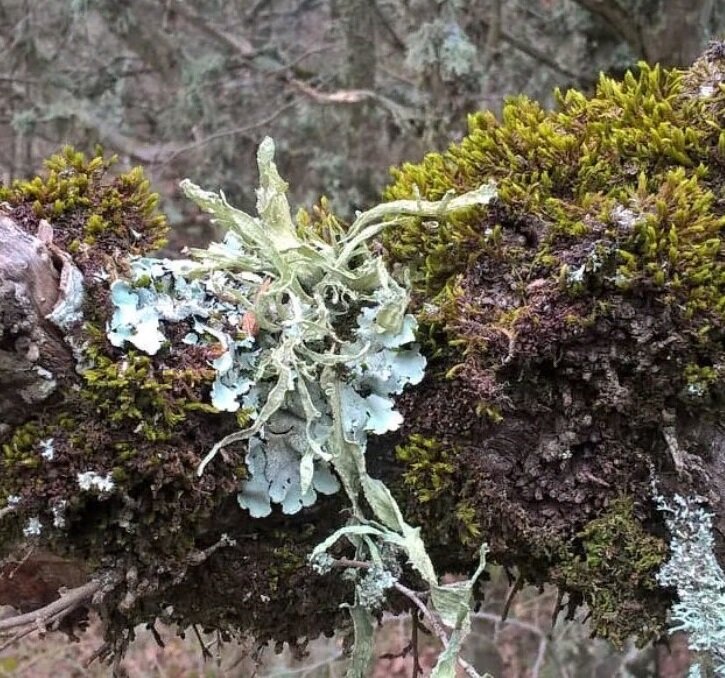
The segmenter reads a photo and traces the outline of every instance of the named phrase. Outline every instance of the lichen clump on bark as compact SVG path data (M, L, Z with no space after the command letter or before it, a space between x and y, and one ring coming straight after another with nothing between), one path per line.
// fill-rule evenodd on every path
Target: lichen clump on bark
M587 554L592 535L599 534L602 518L621 497L632 505L618 520L632 522L623 533L647 532L650 552L660 553L666 535L651 499L651 473L677 471L679 484L707 493L711 437L692 435L695 428L717 427L724 414L725 224L725 93L723 52L715 46L687 72L644 65L619 83L603 75L592 98L575 91L559 93L557 110L549 111L522 96L508 101L500 121L487 111L470 117L469 135L443 153L430 154L420 163L395 169L386 197L438 199L448 191L462 192L494 179L499 197L493 204L439 221L414 219L384 234L388 258L411 267L418 313L432 361L425 384L406 396L406 432L456 449L454 472L446 475L446 498L456 497L447 522L460 506L488 541L497 561L518 566L529 582L556 581L574 600L591 605L594 630L617 641L636 631L646 640L661 631L665 609L654 583L659 559L636 559L617 538L610 543L618 569L603 595L589 595L575 574L591 559ZM408 455L405 479L422 483L410 493L409 510L423 519L429 509L422 500L430 490L430 480L418 478L419 455ZM634 599L646 600L659 617L639 616L636 625L625 615L612 617L612 600L619 601L620 587Z
M396 425L404 419L395 458L390 439L379 441L365 454L371 466L389 470L407 521L420 524L438 572L466 569L484 539L497 563L518 568L525 581L553 582L569 594L570 611L584 601L591 607L595 631L616 641L634 632L644 641L662 631L669 595L654 586L666 549L664 522L651 501L653 473L685 490L708 491L709 427L717 425L723 414L725 283L722 236L725 219L725 135L722 131L725 64L715 49L687 73L643 67L620 84L603 77L593 98L568 91L552 113L521 97L508 103L499 122L489 112L472 116L469 136L446 152L396 170L387 198L439 200L451 189L461 198L495 180L497 199L490 189L466 210L447 217L441 207L405 211L439 216L396 223L382 239L388 260L410 268L420 339L429 360L426 379L399 398L403 418L390 407L381 412ZM50 162L47 177L0 188L1 208L30 234L37 234L44 218L52 224L53 243L70 254L85 278L83 319L67 336L78 370L52 402L2 438L0 501L18 510L3 520L2 549L24 536L90 565L90 570L128 573L104 602L111 641L122 650L135 623L161 618L296 642L301 628L309 635L339 627L351 584L313 574L304 558L342 522L335 497L285 517L265 499L255 520L240 510L233 496L247 486L247 508L267 478L250 464L238 432L247 426L245 411L212 407L216 363L222 356L190 319L169 322L152 352L129 346L143 319L135 303L144 291L157 302L174 270L150 259L143 265L164 269L158 276L132 273L128 255L146 255L162 242L166 226L139 171L108 178L108 162L67 151ZM345 229L324 204L311 215L301 214L295 227L314 235L323 246L341 242ZM355 336L353 307L323 296L344 319L322 351ZM233 344L258 331L253 314L223 325ZM340 277L364 288L371 281L354 278L375 257L358 255ZM115 322L114 289L133 312L133 322ZM268 284L283 286L283 275L266 281L253 276L257 298ZM222 199L195 189L216 210L232 210ZM215 255L232 260L242 251L219 246ZM617 607L648 612L613 620ZM284 307L290 296L281 293L265 310ZM370 432L394 430L371 423ZM362 422L375 415L362 408Z
M107 635L115 650L123 651L135 625L161 616L184 627L193 622L225 631L252 631L261 641L270 638L298 643L302 619L307 619L311 633L331 632L344 614L328 594L334 583L319 588L298 586L302 580L314 577L305 560L312 547L334 529L325 517L311 523L307 517L298 518L290 534L255 523L233 501L247 470L242 448L230 444L219 463L198 479L196 473L200 457L222 437L240 428L243 412L220 412L209 403L215 372L210 366L217 355L206 346L186 346L183 352L172 351L168 341L154 357L135 349L123 350L111 344L106 331L114 311L110 290L114 280L130 278L130 256L147 255L164 243L167 226L140 168L112 176L112 159L85 156L68 147L48 161L45 176L0 187L0 209L31 235L38 235L44 221L52 226L52 244L70 255L84 278L83 320L72 327L65 339L73 349L75 368L54 399L0 439L0 505L15 508L2 522L0 553L7 554L21 539L30 539L57 554L86 564L89 572L126 572L128 578L103 601ZM191 321L174 325L174 341L193 329ZM205 558L204 553L220 542L230 551ZM154 284L152 280L136 280L136 288ZM344 599L346 584L340 584L339 600Z

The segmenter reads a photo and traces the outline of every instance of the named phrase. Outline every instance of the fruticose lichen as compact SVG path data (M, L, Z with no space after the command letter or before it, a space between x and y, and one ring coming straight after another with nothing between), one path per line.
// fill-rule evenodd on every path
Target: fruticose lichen
M712 519L712 514L706 510L694 499L676 495L669 500L662 496L657 497L658 507L665 515L667 524L672 536L669 559L657 574L658 584L677 590L678 600L672 609L673 629L688 633L688 647L701 653L702 668L712 667L717 675L725 675L725 574L715 555ZM700 675L700 663L694 663L690 676Z
M376 575L380 553L390 548L407 559L431 589L431 604L456 630L435 674L446 678L468 627L470 590L482 567L467 584L440 585L417 529L408 525L384 483L367 475L365 457L368 435L395 431L403 421L392 397L422 379L426 362L415 343L416 319L406 311L409 300L406 278L391 275L379 255L372 255L366 243L405 214L436 216L490 201L496 192L488 183L461 196L449 195L437 202L409 201L381 205L358 216L348 228L319 230L320 220L292 221L283 183L273 162L274 144L267 138L259 148L260 182L256 218L232 208L224 198L183 181L182 189L228 231L223 241L192 253L193 259L173 261L149 257L147 248L117 249L119 237L144 241L144 232L103 223L94 206L111 202L121 178L108 185L93 173L104 164L65 152L63 175L74 177L76 188L93 187L94 199L70 204L82 208L69 223L85 237L86 249L68 244L63 220L51 225L40 205L27 212L23 184L7 192L13 218L51 248L68 247L88 283L83 293L85 311L61 327L75 362L75 374L66 378L67 400L16 429L6 445L2 495L17 498L10 521L26 521L21 533L68 556L80 557L99 571L134 573L113 595L123 595L107 631L119 650L129 641L129 629L166 596L176 602L171 620L207 623L214 604L205 596L204 609L194 613L183 604L199 580L209 582L196 568L217 550L237 547L244 514L237 509L238 524L231 534L215 524L231 497L254 519L270 516L276 503L289 517L344 487L351 513L347 524L317 540L316 554L333 548L342 536L357 546L357 559L370 559L371 570L357 582L353 618L358 637L352 663L361 667L371 659L369 638L360 637L359 620L372 629L371 605L377 606L395 580L390 568ZM267 590L278 593L280 572L289 581L305 562L293 544L282 551L271 538L247 567L257 567L268 553L295 565L264 568ZM239 612L215 621L216 627L253 631L261 641L272 625ZM55 196L55 164L46 183L33 182L33 196ZM150 213L137 227L153 231L161 222ZM246 584L235 566L223 578ZM318 630L328 630L338 615L325 615ZM328 521L322 520L305 535L311 540ZM135 197L122 206L134 213L138 206ZM169 618L168 611L157 609L151 615ZM267 604L272 595L263 592L258 599ZM277 638L297 639L277 631ZM85 171L94 181L81 182ZM123 227L125 214L115 215Z

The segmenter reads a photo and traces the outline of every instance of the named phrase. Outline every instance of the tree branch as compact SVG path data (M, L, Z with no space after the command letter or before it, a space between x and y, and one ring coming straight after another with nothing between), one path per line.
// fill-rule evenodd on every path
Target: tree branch
M95 594L102 588L101 580L93 580L81 586L62 594L60 598L37 610L27 613L0 620L0 632L30 625L33 626L46 623L50 620L59 621L80 606L92 599Z
M185 5L184 0L178 0L173 6L173 11L181 17L192 28L196 29L210 37L214 41L225 45L238 55L247 60L255 57L258 53L250 41L241 36L230 34L218 27L205 20L205 18L195 12Z

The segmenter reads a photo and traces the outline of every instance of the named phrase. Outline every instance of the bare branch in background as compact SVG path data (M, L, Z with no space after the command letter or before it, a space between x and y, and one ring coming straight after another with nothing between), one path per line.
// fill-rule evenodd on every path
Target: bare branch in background
M62 594L59 599L37 610L3 619L0 619L0 632L27 626L42 628L50 624L59 622L79 607L89 602L97 592L101 591L102 583L98 580L93 580L81 586Z
M162 165L166 165L172 162L179 156L184 153L200 148L214 141L227 137L243 135L256 129L259 129L269 125L282 115L296 106L298 102L295 99L287 104L276 109L272 114L267 117L249 124L234 128L221 130L189 144L177 148L169 155L161 161Z

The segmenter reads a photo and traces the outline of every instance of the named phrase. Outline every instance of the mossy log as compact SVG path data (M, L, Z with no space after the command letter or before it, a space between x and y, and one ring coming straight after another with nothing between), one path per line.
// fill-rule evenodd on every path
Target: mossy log
M619 83L603 77L593 98L568 91L552 113L523 98L508 102L500 122L487 113L472 116L470 134L451 150L397 170L386 197L441 199L449 189L461 193L494 179L499 195L494 203L436 223L413 218L379 243L390 262L404 264L411 272L421 340L429 361L426 379L399 399L405 422L399 433L378 438L368 449L369 468L392 488L410 522L421 526L438 572L472 570L478 546L485 539L493 560L517 571L522 583L558 585L572 613L586 602L595 632L619 643L632 634L647 642L663 633L674 592L659 588L655 576L667 557L669 534L653 500L655 492L700 497L715 514L716 559L725 566L725 330L725 277L723 235L725 220L725 49L717 44L687 72L642 68ZM113 177L106 161L68 151L50 160L44 176L0 189L0 547L21 586L0 585L0 600L27 612L56 598L59 584L93 583L73 605L93 605L106 622L110 650L122 650L136 624L160 619L292 643L345 626L352 587L339 577L315 574L306 561L311 549L345 521L342 500L329 496L295 514L253 519L236 503L235 492L247 473L242 446L229 445L199 477L197 465L214 443L241 426L240 414L216 411L209 403L214 355L201 345L149 355L111 345L105 330L113 312L109 283L128 277L130 256L152 252L162 241L167 227L139 170ZM70 621L55 609L45 622ZM179 336L191 329L180 321Z

